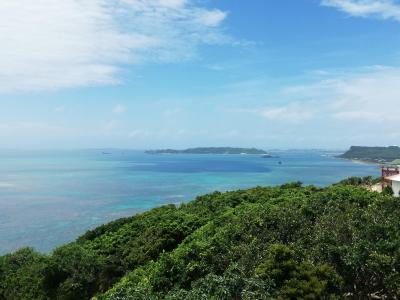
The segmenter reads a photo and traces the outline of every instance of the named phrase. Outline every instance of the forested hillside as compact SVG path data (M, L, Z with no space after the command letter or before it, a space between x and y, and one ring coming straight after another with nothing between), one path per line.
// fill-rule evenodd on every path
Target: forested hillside
M392 162L392 161L400 158L400 147L395 146L385 147L370 147L356 146L352 146L348 151L343 154L339 156L340 158L360 160L366 161L383 163Z
M224 193L215 193L199 197L195 201L176 207L172 205L164 206L136 216L115 221L87 233L74 242L59 248L49 255L40 254L31 249L22 249L14 253L0 257L0 299L105 299L331 299L397 299L400 295L400 200L390 196L369 192L361 188L341 184L326 188L303 187L299 184L288 184L278 187L257 188Z

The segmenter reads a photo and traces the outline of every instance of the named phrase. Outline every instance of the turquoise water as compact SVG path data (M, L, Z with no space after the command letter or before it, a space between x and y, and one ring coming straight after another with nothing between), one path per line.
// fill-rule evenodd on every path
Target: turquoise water
M148 155L138 151L109 150L110 154L103 154L101 150L79 151L0 151L0 253L9 252L24 246L33 247L40 251L47 252L59 245L73 240L88 229L120 217L129 215L168 203L179 203L190 200L199 195L217 190L223 191L260 185L275 185L292 181L301 181L306 184L328 185L350 176L380 176L377 166L336 159L332 157L338 153L323 151L279 151L273 152L278 158L264 158L254 155Z

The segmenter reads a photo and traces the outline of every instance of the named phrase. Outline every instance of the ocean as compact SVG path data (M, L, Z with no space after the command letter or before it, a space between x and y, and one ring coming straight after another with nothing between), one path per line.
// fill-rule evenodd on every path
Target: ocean
M333 157L339 153L332 151L304 150L288 151L272 151L274 158L266 158L256 155L150 155L140 151L116 150L49 151L0 151L0 255L27 246L32 247L41 252L48 252L60 245L72 241L87 230L114 219L135 214L164 204L173 203L177 204L191 200L197 196L217 190L224 191L257 186L269 186L296 181L319 186L325 186L351 176L379 176L378 166L337 159Z

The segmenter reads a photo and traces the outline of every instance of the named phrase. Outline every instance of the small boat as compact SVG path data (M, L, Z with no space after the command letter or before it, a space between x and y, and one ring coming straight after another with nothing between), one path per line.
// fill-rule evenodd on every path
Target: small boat
M271 158L274 157L270 154L264 154L263 153L262 158Z

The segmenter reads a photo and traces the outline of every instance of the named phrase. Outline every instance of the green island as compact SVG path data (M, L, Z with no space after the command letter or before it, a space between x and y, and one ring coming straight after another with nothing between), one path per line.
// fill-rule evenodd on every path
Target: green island
M258 154L260 155L265 154L269 154L265 151L260 149L252 148L246 148L224 147L199 147L197 148L192 148L181 150L171 149L149 150L145 151L145 153L150 154Z
M398 159L400 159L400 147L396 146L382 147L372 147L356 146L352 146L348 151L343 154L338 156L340 158L356 160L378 163L389 163Z
M291 183L275 187L262 187L221 193L217 192L198 197L193 201L179 205L167 205L130 217L117 220L89 231L73 242L58 248L49 254L41 254L28 247L0 257L0 300L47 299L96 299L100 300L143 299L153 300L212 299L398 299L400 292L400 200L391 196L368 191L360 186L372 178L356 180L354 178L326 188Z

